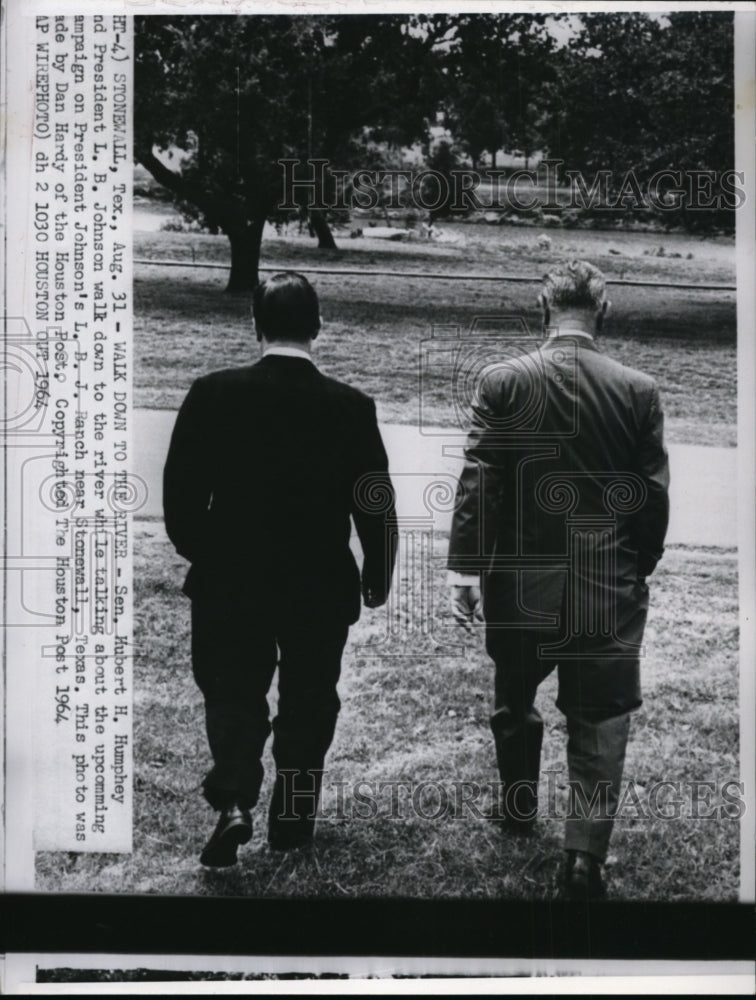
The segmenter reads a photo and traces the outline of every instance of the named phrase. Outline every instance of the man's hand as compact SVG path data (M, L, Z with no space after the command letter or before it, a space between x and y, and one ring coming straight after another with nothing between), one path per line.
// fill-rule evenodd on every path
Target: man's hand
M377 590L366 586L363 590L363 597L364 605L369 608L376 608L385 604L388 596L386 592L382 590Z
M474 622L484 622L480 586L464 586L452 585L451 590L451 612L457 622L471 632Z

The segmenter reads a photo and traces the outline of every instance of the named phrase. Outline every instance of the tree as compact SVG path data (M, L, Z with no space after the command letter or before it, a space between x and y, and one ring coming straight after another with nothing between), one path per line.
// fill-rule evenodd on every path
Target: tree
M424 136L434 100L429 56L433 45L428 33L411 30L418 18L371 16L257 16L159 17L136 18L135 158L183 204L230 239L232 261L228 291L249 291L257 282L261 238L266 219L275 217L283 195L280 159L324 157L337 166L348 168L356 139L366 130L386 141L408 142ZM156 153L176 146L189 152L179 172L168 168ZM309 218L322 243L328 245L330 235L325 217L313 211Z
M581 27L557 55L559 73L550 88L548 122L545 129L550 156L564 160L567 168L592 175L603 169L611 172L611 186L617 189L630 171L641 185L659 171L667 169L675 171L710 170L720 173L732 168L734 158L733 47L733 18L731 12L675 12L662 19L639 13L581 15ZM706 218L706 213L688 213L687 222Z
M547 26L547 16L540 14L471 14L455 17L453 38L446 52L447 83L444 103L449 130L466 145L475 169L483 151L490 153L495 169L497 151L519 149L529 156L537 145L540 98L543 85L551 73L551 56L556 43Z
M735 104L733 80L734 46L734 20L732 12L711 11L707 12L681 12L668 15L669 24L662 37L663 55L659 61L656 79L657 92L654 115L657 129L657 144L649 157L647 170L651 172L666 168L685 172L708 171L720 177L734 167L734 122ZM715 225L734 225L734 208L703 212L683 208L680 219L689 229Z

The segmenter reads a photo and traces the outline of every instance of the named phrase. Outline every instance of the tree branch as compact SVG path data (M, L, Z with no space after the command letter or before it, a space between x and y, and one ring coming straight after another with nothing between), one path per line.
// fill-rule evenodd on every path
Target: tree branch
M166 166L152 151L152 144L145 143L135 145L135 159L147 169L156 181L182 199L196 206L206 215L211 223L226 231L239 226L239 211L230 200L221 198L205 190L198 184L188 180Z

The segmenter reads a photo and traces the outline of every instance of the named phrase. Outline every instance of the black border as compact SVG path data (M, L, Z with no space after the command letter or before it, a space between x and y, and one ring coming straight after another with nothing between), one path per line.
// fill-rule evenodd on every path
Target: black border
M554 959L732 960L753 960L756 907L739 903L584 903L396 899L374 900L265 900L248 898L8 894L2 897L1 947L4 952L245 955L254 956L365 956Z

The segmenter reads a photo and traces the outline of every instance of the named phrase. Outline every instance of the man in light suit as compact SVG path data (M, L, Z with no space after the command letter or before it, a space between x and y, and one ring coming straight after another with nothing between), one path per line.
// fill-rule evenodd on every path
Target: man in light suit
M575 261L545 277L541 301L547 338L541 349L492 367L479 386L450 538L449 563L453 615L464 625L485 619L487 650L495 665L494 709L491 720L502 793L500 818L506 830L529 834L535 821L543 721L533 702L540 682L558 665L558 707L566 714L568 733L567 755L571 801L566 823L566 859L560 891L565 898L604 896L601 866L607 851L623 768L630 712L641 704L639 667L648 602L647 579L661 557L668 519L668 467L659 394L652 378L607 358L596 342L607 308L604 275L589 263Z
M379 607L387 598L395 555L393 492L373 401L360 391L320 374L310 352L321 325L316 293L304 277L290 272L276 275L256 287L252 310L264 357L254 365L212 373L194 382L178 414L164 473L164 507L167 532L178 552L192 563L183 590L192 599L192 659L194 676L205 698L207 732L214 765L202 784L206 799L221 815L200 860L209 867L233 865L238 847L252 836L251 810L257 802L263 776L261 753L271 729L266 695L278 664L278 713L273 722L273 752L277 773L269 811L268 838L271 848L284 850L306 845L312 838L325 756L331 742L340 705L336 687L348 628L360 615L360 592L367 607ZM361 577L349 545L353 519L364 554ZM380 511L360 501L361 484L383 493Z

